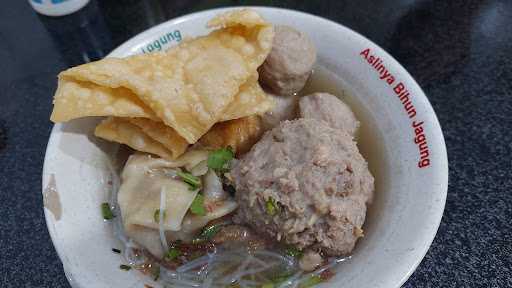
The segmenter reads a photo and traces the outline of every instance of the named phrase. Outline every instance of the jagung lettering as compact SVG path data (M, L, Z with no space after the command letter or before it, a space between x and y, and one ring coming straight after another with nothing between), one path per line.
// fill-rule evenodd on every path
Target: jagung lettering
M173 31L165 34L161 36L157 39L148 44L144 47L141 48L142 53L148 53L156 51L161 51L164 46L169 43L169 44L174 41L175 42L179 42L183 39L182 38L180 30L175 30Z
M424 128L424 121L416 121L417 112L413 102L412 96L406 86L402 81L395 84L396 79L387 68L383 60L376 55L373 55L370 48L366 48L359 54L377 71L379 79L385 81L391 88L394 93L401 103L408 118L412 120L412 129L415 135L413 141L418 147L419 153L418 168L424 168L430 166L430 153Z

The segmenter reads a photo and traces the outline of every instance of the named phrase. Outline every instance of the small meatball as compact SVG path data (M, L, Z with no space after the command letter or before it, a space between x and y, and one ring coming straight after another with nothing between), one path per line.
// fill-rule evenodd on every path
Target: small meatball
M316 60L316 50L312 42L305 34L287 26L275 26L275 33L272 50L259 70L261 82L275 93L282 95L291 95L301 90L304 86L311 73L314 64Z
M298 95L284 96L278 96L270 94L268 95L273 98L276 104L272 110L267 112L262 115L262 122L264 130L269 130L279 125L280 122L286 120L291 120L296 118L298 113L298 107L299 97Z
M323 259L319 253L312 250L307 250L301 258L299 262L299 265L301 269L307 272L309 272L313 271L317 268L323 263Z
M292 245L300 249L314 247L328 256L338 256L350 253L361 234L359 232L365 220L367 203L371 201L374 189L374 179L368 169L367 163L360 153L352 137L346 131L331 128L325 121L300 118L292 121L284 121L277 127L265 133L261 140L235 164L231 171L237 192L235 196L239 206L234 219L235 223L248 225L258 236L266 237Z
M360 123L356 118L350 107L343 102L337 97L328 93L315 93L310 95L302 97L299 102L300 116L304 118L322 120L326 122L332 128L344 130L350 135L354 137L355 136L360 125Z

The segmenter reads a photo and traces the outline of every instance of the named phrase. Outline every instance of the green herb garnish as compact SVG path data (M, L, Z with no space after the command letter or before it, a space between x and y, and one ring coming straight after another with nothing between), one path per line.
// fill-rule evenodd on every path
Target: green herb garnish
M232 147L226 147L228 148L223 148L216 150L213 151L209 153L207 163L208 168L214 169L215 171L220 172L225 172L229 171L230 162L234 157L234 153L231 148Z
M132 267L131 266L122 264L122 265L119 266L120 269L126 271L132 270L131 269Z
M285 273L280 273L270 278L270 282L268 282L262 285L261 288L271 288L278 287L283 283L286 281L287 281L292 277L294 273L290 272L283 272Z
M154 216L154 220L156 223L160 223L160 209L156 209L153 216ZM166 216L166 211L164 211L163 213L163 217L165 220Z
M199 177L194 176L191 174L187 172L178 171L177 174L182 180L190 186L189 189L191 190L195 190L201 187L201 181Z
M275 215L279 211L279 207L277 205L275 200L271 197L269 197L265 203L265 207L267 214L271 216Z
M197 194L192 203L190 207L190 211L194 214L197 215L202 216L206 215L206 210L204 206L204 196L201 194Z
M202 243L206 241L207 239L201 237L197 237L197 238L192 239L192 244L197 245Z
M102 215L105 220L110 220L114 218L114 215L110 207L109 203L105 202L106 203L102 203L101 206Z
M301 258L303 256L303 252L299 249L293 246L290 246L285 249L285 254L292 257L297 258Z
M308 288L323 282L322 278L318 275L312 275L299 284L299 288Z
M112 248L112 252L119 254L121 253L121 250L114 248Z
M205 227L199 236L207 239L210 239L214 237L219 231L222 225L222 224L218 223L220 224L216 224L210 225Z
M179 249L175 247L172 247L172 249L171 247L167 253L166 252L165 259L170 261L175 260L179 255L180 257L181 253Z
M192 244L197 244L202 243L213 238L220 230L221 228L224 224L223 223L219 223L217 224L212 224L205 227L204 227L202 231L198 237L192 240Z
M154 281L158 281L158 280L160 276L160 267L157 265L156 265L152 267L151 272Z

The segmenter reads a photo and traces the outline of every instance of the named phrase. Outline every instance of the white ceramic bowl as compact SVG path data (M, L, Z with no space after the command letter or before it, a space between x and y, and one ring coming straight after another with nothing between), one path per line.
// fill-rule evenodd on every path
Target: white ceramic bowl
M335 278L320 286L345 287L376 287L396 288L402 285L422 260L435 235L443 213L447 190L448 174L446 149L441 129L435 114L423 91L402 66L381 48L357 33L329 20L296 11L272 8L253 7L271 23L290 25L308 34L317 46L319 64L337 77L351 103L359 103L355 113L363 119L363 132L360 141L360 147L376 177L376 199L369 209L364 238L359 242L351 260L339 266ZM96 139L92 133L98 120L90 118L55 125L48 144L43 174L43 189L47 226L72 287L140 287L152 281L135 271L120 271L121 256L110 252L112 247L120 247L120 243L113 237L111 224L104 223L98 206L108 198L110 175L108 167L116 145ZM163 23L136 36L113 51L109 56L121 57L175 45L181 37L207 34L206 22L224 9L218 9L191 14ZM410 104L406 103L405 94L396 95L396 91L407 88ZM50 189L51 179L55 179L56 189ZM422 154L423 156L423 167L418 167ZM389 80L389 74L395 79Z

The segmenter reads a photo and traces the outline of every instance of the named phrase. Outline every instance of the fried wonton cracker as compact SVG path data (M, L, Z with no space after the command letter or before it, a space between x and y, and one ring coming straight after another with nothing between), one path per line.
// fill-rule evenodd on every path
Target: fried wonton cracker
M161 122L156 122L148 119L138 118L127 118L109 117L98 125L95 132L95 136L111 141L127 145L136 150L153 154L169 160L177 159L185 153L188 147L188 143L171 128L166 126ZM209 132L202 137L198 142L199 147L214 149L231 146L238 156L248 151L260 138L263 132L260 116L250 116L223 122L216 123Z
M167 51L121 58L108 58L69 69L59 74L59 87L55 96L55 108L51 118L54 123L87 116L121 116L157 118L172 128L189 143L194 143L216 123L222 119L228 106L233 102L241 87L255 72L267 56L271 48L273 33L272 27L253 11L244 9L232 11L216 17L209 23L209 27L221 27L208 35L187 41ZM248 114L237 108L238 115ZM104 89L100 97L96 91ZM106 103L104 107L99 107L99 103ZM73 108L67 114L68 106ZM78 87L80 92L72 91ZM136 112L131 115L127 110Z
M95 136L114 142L124 144L136 150L149 153L168 159L173 159L172 151L171 152L159 142L153 139L143 132L143 130L129 121L125 118L109 117L101 122L95 129Z
M108 87L100 86L90 82L76 81L72 78L60 75L57 89L54 99L54 107L51 118L52 122L65 122L73 119L90 116L107 116L130 117L143 117L158 120L158 118L149 107L148 107L129 89L120 87L115 89Z
M236 119L215 124L210 131L199 140L199 145L209 148L216 149L230 146L237 155L245 153L260 139L263 132L260 116L252 116Z
M273 108L275 104L273 99L266 94L258 83L258 74L253 74L249 80L241 86L240 91L235 97L234 101L230 104L224 112L221 119L223 121L231 120L253 115L260 115Z
M189 145L187 141L182 137L172 128L166 125L162 122L157 122L149 119L141 118L126 118L130 123L135 125L138 127L149 137L163 145L166 149L170 151L173 160L184 153Z

